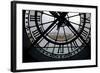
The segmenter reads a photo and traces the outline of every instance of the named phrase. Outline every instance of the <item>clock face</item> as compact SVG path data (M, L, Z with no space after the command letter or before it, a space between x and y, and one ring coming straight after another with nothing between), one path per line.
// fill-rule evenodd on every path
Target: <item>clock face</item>
M90 43L91 33L90 35L91 28L90 23L91 18L91 14L89 13L72 12L50 11L42 11L36 10L38 11L32 10L25 10L24 15L24 25L25 31L30 42L31 42L31 46L34 48L30 48L35 50L39 53L36 54L41 54L45 57L51 58L52 60L55 59L67 59L71 57L73 57L79 54L85 49L91 48L90 47Z

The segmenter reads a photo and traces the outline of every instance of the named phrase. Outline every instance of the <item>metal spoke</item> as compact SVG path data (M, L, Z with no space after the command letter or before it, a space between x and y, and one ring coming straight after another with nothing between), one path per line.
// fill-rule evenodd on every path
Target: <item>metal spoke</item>
M79 26L83 26L84 25L81 25L71 21L68 21L71 23ZM85 27L85 28L90 29L89 27L84 26Z
M46 15L53 17L55 16L42 12L40 11L37 12L39 12Z
M57 41L59 33L60 28L59 30L58 28L57 37L56 35L56 40L54 41Z
M68 21L71 23L79 26L83 26L79 24L71 21Z
M66 40L67 42L67 38L64 26L63 28L64 34Z
M37 25L42 25L54 22L55 21L50 21L48 22L47 22L39 24Z
M51 29L49 28L53 28L51 27L55 25L54 24L57 22L57 18L46 30L41 34L43 35L41 35L37 38L33 44L36 44L43 36L44 35ZM40 29L38 25L36 25L38 29ZM40 30L39 30L40 32L42 31Z
M47 35L54 29L56 25L55 25L45 34Z
M71 18L77 16L81 15L80 14L76 14L78 15L75 15L67 17L65 18Z
M43 25L54 22L52 21L48 21L50 22L44 22L46 23L37 24L40 26L41 25ZM27 26L30 28L36 27L36 25L32 26Z

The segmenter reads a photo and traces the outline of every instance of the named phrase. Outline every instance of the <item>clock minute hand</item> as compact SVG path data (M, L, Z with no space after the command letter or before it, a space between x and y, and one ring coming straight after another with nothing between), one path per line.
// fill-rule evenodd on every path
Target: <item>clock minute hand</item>
M53 25L57 22L57 18L44 32L42 33L39 29L39 31L41 34L34 42L33 44L36 44L45 34L49 31L52 26L55 26ZM36 23L37 28L40 29L38 25ZM37 22L37 21L36 20L36 22Z

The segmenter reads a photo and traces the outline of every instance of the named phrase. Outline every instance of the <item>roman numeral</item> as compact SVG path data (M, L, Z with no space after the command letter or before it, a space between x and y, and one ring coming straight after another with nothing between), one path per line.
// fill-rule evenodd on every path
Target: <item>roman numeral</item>
M40 36L40 32L39 34L38 30L34 30L33 32L32 30L32 33L35 38L35 39Z
M30 21L35 21L35 15L30 15ZM37 16L36 19L39 23L40 21L40 16Z
M73 47L75 48L79 47L76 41L73 41L75 42L71 42L73 43Z
M88 32L85 30L84 29L81 35L84 39L86 39L88 35Z
M81 43L85 43L79 38L76 40L78 41L80 46L83 44Z
M86 19L86 23L90 23L90 17L89 17L87 18Z
M90 18L88 18L90 17L86 18L85 22L84 19L83 17L81 21L83 24L84 22L86 23L90 23Z
M70 51L72 52L73 51L75 47L74 48L73 43L70 43L70 49L71 47Z
M67 43L67 49L68 53L70 53L69 46Z
M52 53L54 53L55 49L55 43L52 51Z
M59 45L58 52L56 53L64 53L64 46L63 45Z
M90 15L88 14L86 14L85 23L90 23ZM81 22L84 23L84 17L81 17Z

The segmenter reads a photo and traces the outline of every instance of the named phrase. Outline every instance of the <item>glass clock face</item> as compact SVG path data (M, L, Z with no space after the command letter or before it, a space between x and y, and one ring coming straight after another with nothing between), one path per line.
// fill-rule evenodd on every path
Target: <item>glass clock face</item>
M79 54L85 49L91 48L90 47L90 43L91 33L90 35L91 28L90 23L91 18L91 14L89 13L72 12L50 11L28 10L24 10L24 25L25 31L29 41L31 42L31 45L35 51L37 51L36 55L40 54L44 56L41 57L51 58L52 60L55 59L67 59L71 57L73 57ZM33 54L34 56L34 51Z

